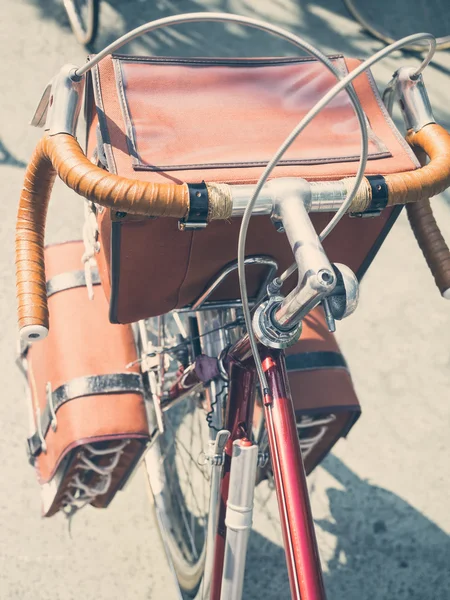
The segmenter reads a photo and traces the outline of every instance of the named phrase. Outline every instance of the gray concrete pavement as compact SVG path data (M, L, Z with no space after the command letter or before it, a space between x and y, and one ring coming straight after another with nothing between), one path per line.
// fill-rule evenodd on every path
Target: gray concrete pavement
M351 368L364 413L347 441L340 442L332 456L310 478L313 506L329 598L352 600L450 599L449 425L450 351L450 304L440 299L405 219L402 215L365 279L359 312L339 326L337 335ZM0 501L0 599L92 600L171 599L174 595L141 472L107 511L85 510L74 522L71 540L63 519L41 520L38 488L25 456L26 415L21 378L14 365L16 332L14 288L13 243L15 212L25 164L40 134L27 126L43 87L65 61L83 63L85 54L70 34L60 0L2 0L0 7L1 88L0 153L2 216L0 223L0 298L2 371ZM158 16L207 8L257 16L287 27L318 44L324 50L365 57L381 46L365 36L346 14L339 0L321 0L315 4L297 0L113 0L103 3L99 46L134 26ZM128 48L135 53L184 54L264 55L290 52L286 44L240 28L215 26L179 29L176 34L161 32ZM263 485L257 492L257 510L246 584L247 599L289 597L275 503ZM59 186L50 210L48 241L78 238L82 207L73 194ZM450 127L449 88L450 54L438 55L436 66L428 70L426 79L437 118ZM386 83L398 64L416 60L396 55L374 70L379 81ZM434 201L442 228L450 241L449 194Z

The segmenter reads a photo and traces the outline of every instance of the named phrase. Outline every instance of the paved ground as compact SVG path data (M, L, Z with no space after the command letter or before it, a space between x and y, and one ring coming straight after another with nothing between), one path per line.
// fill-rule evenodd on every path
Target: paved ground
M365 413L347 441L339 444L335 452L311 478L312 497L329 599L364 600L448 599L450 595L449 427L450 347L450 304L440 299L409 230L406 219L401 217L363 284L360 312L339 327L338 336L351 367ZM0 222L0 314L2 321L3 400L0 404L1 491L0 496L0 599L92 600L169 599L174 597L141 473L106 513L87 509L74 523L71 540L63 519L40 520L38 489L25 455L26 414L20 377L14 365L16 331L13 283L13 234L16 205L25 164L40 134L27 126L43 87L64 61L83 63L85 53L75 42L67 26L61 0L2 0L0 7L1 56L0 168L2 177L2 218ZM339 0L319 0L316 4L289 0L141 0L112 0L102 5L100 45L139 23L164 15L207 8L258 16L294 30L327 50L365 57L380 46L366 37L348 17ZM177 54L273 54L289 52L285 44L240 28L228 27L226 36L220 27L181 29L177 35L163 33L133 45L133 52ZM274 504L271 497L256 519L245 594L248 599L289 597ZM78 237L81 209L72 194L60 188L51 205L48 240L53 241ZM426 78L438 120L450 126L450 111L448 101L450 54L441 54ZM444 231L450 241L449 196L434 201ZM378 79L384 83L404 57L395 56L374 70ZM258 505L264 504L267 489L258 491Z

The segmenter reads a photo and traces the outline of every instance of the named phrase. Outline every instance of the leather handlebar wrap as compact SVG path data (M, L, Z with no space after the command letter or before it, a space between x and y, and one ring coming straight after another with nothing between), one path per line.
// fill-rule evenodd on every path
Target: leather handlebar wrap
M450 186L450 135L444 128L436 124L429 124L417 132L409 131L406 138L413 150L419 153L423 152L431 159L428 164L414 171L385 176L389 194L389 204L404 204L426 200L442 192Z
M59 134L51 137L46 136L39 142L28 166L19 205L16 233L16 282L19 324L22 336L26 339L36 339L45 337L49 326L44 263L44 237L47 208L56 173L74 191L95 203L117 210L139 215L184 218L189 212L189 192L187 184L154 183L132 180L109 173L92 164L86 157L75 138L66 134ZM409 133L407 139L413 148L426 153L431 162L416 171L385 176L389 194L389 205L423 201L445 190L450 184L450 135L439 125L431 124L416 133ZM446 273L445 282L450 278L450 272L447 267L448 259L436 237L431 240L432 229L428 215L427 226L421 230L421 240L428 239L430 243L421 242L422 247L427 247L427 259L434 273L439 270ZM353 205L348 212L355 211Z
M46 215L51 192L56 174L73 190L87 199L112 209L147 216L165 216L182 218L186 216L189 210L189 192L186 184L160 184L127 179L107 172L94 165L87 159L75 138L65 133L50 137L46 136L38 143L26 171L24 184L20 198L16 230L16 288L18 303L18 315L19 327L22 332L27 328L26 339L37 339L45 337L49 326L44 263L44 240ZM36 328L40 328L40 332L36 334Z
M408 204L407 209L408 218L415 237L429 267L434 277L436 284L444 298L450 299L450 252L437 224L435 219L428 199L421 199L419 202ZM412 145L415 152L421 164L425 165L427 158L424 148ZM442 169L447 169L450 164L450 154L447 149L447 157L446 162L442 159L443 162ZM441 149L441 156L445 157L445 149ZM417 134L414 134L413 141Z

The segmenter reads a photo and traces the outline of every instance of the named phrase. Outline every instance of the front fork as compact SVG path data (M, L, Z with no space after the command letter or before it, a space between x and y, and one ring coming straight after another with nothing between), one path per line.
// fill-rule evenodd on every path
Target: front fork
M264 409L273 471L278 502L292 598L296 600L322 600L326 598L318 549L309 499L305 472L300 447L293 404L289 388L283 351L261 348L260 353L270 392L270 396L264 399Z
M233 346L229 354L230 389L226 416L224 425L231 434L225 448L217 521L214 545L214 560L209 564L212 568L210 594L202 598L210 600L241 600L248 537L251 526L253 495L258 454L257 446L248 441L251 437L255 381L255 370L247 335L242 340ZM260 345L259 350L271 394L263 400L271 456L292 597L295 600L326 600L318 549L315 534L294 411L288 383L283 352Z

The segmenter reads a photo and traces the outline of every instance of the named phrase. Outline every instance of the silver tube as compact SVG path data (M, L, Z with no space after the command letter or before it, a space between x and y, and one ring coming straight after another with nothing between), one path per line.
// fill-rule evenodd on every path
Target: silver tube
M211 582L213 569L215 546L215 539L218 520L220 501L220 486L224 452L225 446L230 436L229 432L225 430L221 430L217 434L215 441L210 441L210 446L212 451L211 462L211 472L210 495L208 519L204 573L200 591L196 596L196 600L209 600L210 596Z
M256 188L255 184L251 185L235 185L231 186L231 190L233 203L232 216L235 217L242 217L249 202L253 195ZM270 215L272 211L272 197L269 186L266 185L261 191L259 195L252 211L252 215Z
M311 188L311 201L308 210L311 212L337 212L346 200L348 191L347 187L344 181L335 181L313 182L310 184Z
M273 180L270 186L274 188L275 201L274 218L282 222L293 252L299 275L297 286L282 302L274 317L276 323L284 327L293 327L319 302L324 295L329 293L334 287L336 282L333 270L310 219L306 208L311 202L311 187L306 181L298 180L285 180L285 183L280 183L281 180ZM273 318L268 314L269 319Z
M309 201L306 205L308 212L336 212L342 205L346 199L348 191L345 181L335 181L313 182L309 183L311 190L311 197ZM241 217L254 193L256 187L255 183L254 184L242 185L230 186L231 190L233 204L232 217ZM273 211L274 199L273 187L271 183L267 183L263 188L252 211L252 215L272 215ZM299 186L303 180L290 178L281 178L275 181L283 182L291 180L299 182Z
M416 132L428 124L436 122L432 112L431 104L423 81L422 75L414 76L414 68L402 67L397 72L395 80L395 90L398 97L405 124L407 130L412 129Z
M253 501L258 455L258 446L243 440L236 440L233 444L233 452L231 464L230 481L226 517L225 521L227 529L224 564L222 583L221 600L241 600L242 595L248 539L252 525Z

